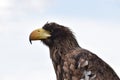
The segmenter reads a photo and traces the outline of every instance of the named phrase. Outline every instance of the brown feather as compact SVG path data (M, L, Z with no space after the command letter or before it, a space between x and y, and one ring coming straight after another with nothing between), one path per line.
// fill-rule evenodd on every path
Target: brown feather
M118 76L116 74L111 67L102 60L99 57L87 50L83 49L80 47L79 46L74 36L70 30L66 27L63 26L61 27L62 31L66 31L66 33L64 32L59 34L59 35L64 33L64 36L56 38L54 40L52 44L52 46L49 46L51 59L52 59L56 74L57 78L57 80L120 80ZM55 25L51 27L52 30L52 27L56 28L62 26L54 23L51 23L52 26L53 24ZM66 35L68 36L65 36Z
M46 23L43 28L48 31L51 32L51 37L45 40L42 40L42 42L48 46L50 50L50 56L52 60L55 71L57 79L58 80L120 80L119 78L112 68L106 63L96 55L91 52L80 47L77 42L73 34L70 29L61 25L54 23Z

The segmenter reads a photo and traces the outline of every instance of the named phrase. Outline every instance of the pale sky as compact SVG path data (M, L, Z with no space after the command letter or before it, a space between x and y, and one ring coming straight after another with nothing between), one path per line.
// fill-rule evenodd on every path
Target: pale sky
M43 26L47 21L50 22L55 22L59 24L61 24L70 28L74 33L81 47L87 49L96 54L111 66L120 77L120 22L120 0L0 0L0 49L1 47L0 54L0 80L56 80L56 78L50 57L49 56L49 49L39 41L33 42L32 46L29 42L29 35L31 31L35 29Z

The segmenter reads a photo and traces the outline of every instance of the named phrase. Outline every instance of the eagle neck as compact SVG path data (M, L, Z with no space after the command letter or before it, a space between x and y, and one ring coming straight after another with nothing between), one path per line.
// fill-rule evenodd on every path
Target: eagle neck
M77 42L75 38L69 38L71 37L67 38L63 40L58 40L54 41L53 45L51 46L49 46L50 51L50 55L53 60L55 61L58 60L54 58L62 57L60 56L63 55L69 54L69 51L75 49L76 48L80 48L80 47Z

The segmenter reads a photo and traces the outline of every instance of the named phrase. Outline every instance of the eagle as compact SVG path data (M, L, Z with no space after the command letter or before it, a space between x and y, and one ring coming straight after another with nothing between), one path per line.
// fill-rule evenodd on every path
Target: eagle
M75 37L75 36L72 31L68 27L58 24L54 22L49 22L51 23L47 23L41 28L34 30L31 32L29 38L31 44L33 40L34 41L39 40L41 41L47 46L49 47L50 55L50 57L52 61L54 68L57 80L120 80L120 79L113 69L104 61L95 54L90 51L83 48L79 46L79 45Z

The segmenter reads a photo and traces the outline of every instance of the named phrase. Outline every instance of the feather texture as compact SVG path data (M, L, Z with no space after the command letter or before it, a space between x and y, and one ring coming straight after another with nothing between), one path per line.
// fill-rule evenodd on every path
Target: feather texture
M76 39L71 30L67 27L54 23L48 23L43 26L43 29L51 34L48 35L52 35L50 37L43 39L41 39L42 42L49 47L50 52L50 56L52 60L56 75L57 79L58 80L120 80L116 73L114 71L109 65L96 55L93 53L85 49L81 48L78 44ZM39 37L38 41L40 39ZM33 36L32 33L31 35Z
M86 50L78 47L79 48L76 48L67 52L65 55L61 55L60 61L58 58L57 60L59 61L55 61L55 62L53 60L53 64L56 72L57 78L57 80L120 80L116 74L111 67L102 60L97 56L89 51ZM57 62L57 64L55 63L56 62Z

